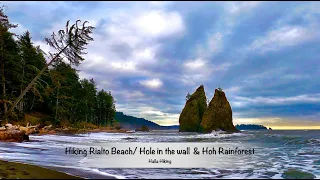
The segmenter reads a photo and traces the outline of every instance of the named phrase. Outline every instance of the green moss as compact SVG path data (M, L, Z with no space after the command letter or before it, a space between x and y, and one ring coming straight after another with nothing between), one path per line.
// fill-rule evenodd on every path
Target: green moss
M312 179L316 178L316 176L310 173L301 171L299 170L294 169L290 169L286 171L282 174L282 176L281 177L285 179Z

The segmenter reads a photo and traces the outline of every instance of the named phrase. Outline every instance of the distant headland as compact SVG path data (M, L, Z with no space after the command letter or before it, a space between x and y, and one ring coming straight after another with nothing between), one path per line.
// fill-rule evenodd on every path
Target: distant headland
M239 130L268 130L268 128L262 125L250 124L242 124L238 125L238 123L235 127ZM269 130L272 130L270 127Z

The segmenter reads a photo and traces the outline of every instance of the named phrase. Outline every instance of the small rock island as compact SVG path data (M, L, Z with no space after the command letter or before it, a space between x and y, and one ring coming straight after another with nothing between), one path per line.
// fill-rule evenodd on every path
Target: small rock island
M207 107L206 98L203 84L190 96L190 97L187 101L180 115L179 120L179 132L191 132L210 133L214 130L220 130L230 132L238 132L240 131L234 127L233 123L232 114L232 110L224 92L220 89L215 89L214 96Z
M250 124L239 124L241 125L236 125L235 127L240 130L268 130L267 127L263 126L264 125ZM270 131L270 128L269 129Z
M139 132L138 131L146 132L150 132L149 128L147 126L143 125L142 124L141 128L136 129L135 131Z

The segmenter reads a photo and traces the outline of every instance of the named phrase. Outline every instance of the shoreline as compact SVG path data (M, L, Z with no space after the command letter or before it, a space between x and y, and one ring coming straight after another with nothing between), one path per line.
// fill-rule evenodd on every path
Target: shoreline
M80 163L78 164L70 163L72 164L66 163L61 164L60 158L52 158L52 160L39 162L39 166L38 164L37 159L45 156L34 152L38 152L38 150L33 150L38 147L37 145L34 149L31 145L26 147L30 147L31 151L26 154L32 155L35 154L34 158L30 158L31 161L25 161L24 158L15 155L7 157L10 159L5 159L1 158L0 163L0 179L4 178L3 169L7 169L8 173L14 173L19 174L13 170L9 171L11 167L3 167L3 162L11 161L16 162L23 164L23 170L29 173L29 169L24 163L30 164L61 172L66 173L72 176L75 176L86 179L86 178L91 179L91 178L96 179L116 179L129 178L133 176L138 177L140 172L134 172L130 174L116 170L107 170L112 168L101 168L91 168L85 164L84 165ZM317 170L314 168L319 162L313 158L312 158L317 152L304 151L303 150L304 154L300 153L299 156L303 157L307 157L311 162L305 165L310 165L311 168L309 170L303 169L297 169L302 171L299 174L304 175L303 173L310 173L316 175ZM317 133L317 131L315 135L312 131L310 136L309 134L305 134L300 131L294 132L293 130L293 136L299 135L300 136L295 138L299 139L302 138L304 144L308 144L314 146L316 141L312 141L312 139ZM256 143L259 144L262 142L261 150L264 144L265 143L274 143L272 139L266 139L269 141L265 142L264 138L259 138ZM74 142L72 141L66 141L62 140L57 142L56 147L58 147L69 142ZM280 144L286 144L283 142L288 142L292 140L285 138L280 138L281 140ZM191 142L183 137L181 137L178 133L174 133L174 135L182 139L186 139L182 142ZM153 134L152 139L157 139L159 134L163 134L161 132L157 132L159 133ZM208 137L197 137L196 139L202 140L203 138L210 140L213 138L210 136ZM142 175L145 175L151 178L156 177L149 173L141 175L141 177L145 177ZM287 136L286 132L279 131L279 136ZM198 177L197 173L189 173L190 177ZM172 134L166 132L165 137L171 138ZM36 176L30 177L21 177L24 178L42 178L36 174ZM6 148L12 148L7 144L3 149L6 154ZM9 176L11 177L5 176L8 178L22 178L15 176ZM233 137L227 137L226 141L235 138ZM148 133L143 136L149 140ZM260 178L265 178L268 176L262 174ZM221 172L222 176L228 174L229 172L225 173ZM15 142L13 148L19 146ZM50 174L50 178L53 180L54 176ZM286 161L281 161L278 163L286 163ZM19 147L16 152L21 152ZM281 177L282 172L277 176L277 177ZM260 133L252 133L260 136ZM270 137L267 133L265 137ZM272 178L273 175L269 176L268 178ZM247 171L243 171L243 173L247 173ZM216 175L216 178L221 176ZM296 146L294 143L293 145L295 148ZM279 148L286 148L284 146ZM299 147L297 149L293 149L298 151ZM309 155L311 155L311 158L309 159ZM217 141L213 140L212 143ZM192 135L190 132L190 138ZM266 152L270 152L267 150L266 148ZM2 156L6 158L6 155ZM14 164L13 167L17 167ZM36 170L40 172L42 170ZM238 176L242 178L242 175ZM123 139L122 136L119 138ZM168 142L173 142L171 141L165 141ZM175 140L177 138L172 138ZM296 161L291 161L294 163ZM251 168L255 166L253 166L248 168ZM208 171L208 173L210 172L212 171ZM34 160L37 160L37 161L33 161ZM46 138L43 139L46 140ZM252 176L249 177L252 178ZM248 136L251 137L253 136ZM45 142L47 141L42 141ZM141 142L143 141L138 141ZM263 158L265 157L260 157ZM263 168L265 167L260 167Z
M116 176L95 172L91 170L79 169L75 168L47 166L43 166L18 162L9 161L5 160L0 160L0 179L117 179Z
M45 135L73 135L89 133L98 133L102 132L109 133L134 133L129 131L131 130L126 129L122 129L118 130L114 129L103 129L105 128L93 129L60 129L56 128L56 129L46 132L39 133L33 134L31 135L36 135L40 136Z
M78 176L72 175L62 172L50 169L46 167L43 167L35 165L28 164L17 162L12 162L4 160L0 160L0 179L85 179L83 178Z

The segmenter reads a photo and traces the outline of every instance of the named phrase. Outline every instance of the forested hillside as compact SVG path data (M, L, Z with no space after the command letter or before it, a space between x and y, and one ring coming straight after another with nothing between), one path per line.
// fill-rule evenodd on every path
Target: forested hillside
M0 6L0 117L1 123L8 122L12 123L19 122L25 122L25 114L41 114L45 117L44 120L53 124L58 125L62 123L72 125L77 125L89 123L101 126L105 126L114 122L115 111L115 102L111 92L103 89L98 90L94 79L80 79L76 68L78 64L63 60L63 56L57 56L58 60L54 61L41 75L25 94L15 107L12 113L7 113L10 108L17 99L32 80L46 65L51 54L42 51L39 46L35 46L32 40L32 35L28 30L21 35L11 33L11 30L18 26L9 22L9 18L5 15L4 8ZM80 46L78 51L82 50Z
M135 129L143 127L141 126L143 125L148 127L149 129L154 130L177 130L179 129L179 125L167 126L162 126L151 121L147 120L143 118L139 118L132 116L126 115L122 112L116 112L116 119L119 123L122 128L131 129Z
M236 125L236 128L240 130L267 130L267 129L266 127L262 125L250 124L239 124L241 125Z

